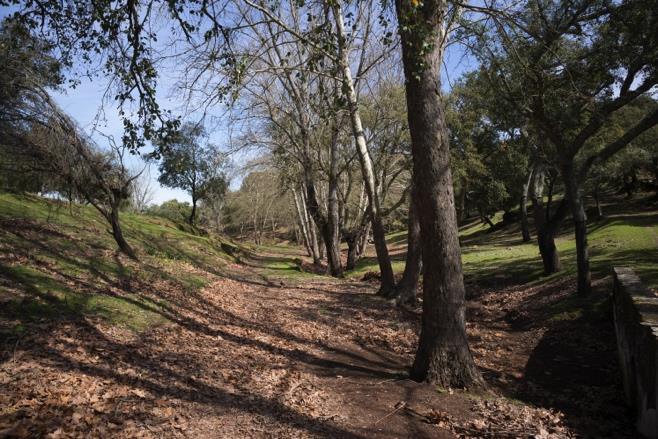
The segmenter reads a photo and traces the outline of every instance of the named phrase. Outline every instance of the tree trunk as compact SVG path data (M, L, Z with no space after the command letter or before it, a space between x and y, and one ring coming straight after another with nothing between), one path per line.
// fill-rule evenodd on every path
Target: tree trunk
M369 223L368 218L365 212L361 222L361 223L356 226L352 229L345 232L344 234L344 238L348 246L348 251L346 265L346 270L353 270L356 266L356 264L362 255L362 245L364 238L368 233L369 229L368 225Z
M318 240L316 227L312 220L308 222L309 227L309 231L311 242L311 246L313 254L314 265L319 266L321 265L323 257L320 244Z
M562 174L566 191L566 197L568 198L574 223L576 243L577 267L577 291L579 295L584 296L588 295L591 291L591 277L587 237L586 217L582 194L576 176L574 172L572 163L567 163L562 166Z
M194 225L195 218L196 212L196 207L197 201L195 197L192 197L192 208L190 216L188 220L188 221L190 225Z
M302 240L307 252L308 256L314 257L314 263L315 259L312 247L311 246L311 241L308 229L302 208L302 206L296 189L293 186L292 190L294 203L298 221L299 227L299 233L301 234Z
M440 70L442 59L443 24L447 7L447 0L426 0L416 6L405 0L396 0L396 5L406 81L406 97L413 158L413 180L422 238L423 282L423 312L419 345L411 372L411 378L447 388L460 388L484 385L469 348L465 325L465 295L450 163L450 152L440 85Z
M367 248L370 234L371 226L371 222L367 222L365 226L364 230L360 237L358 241L357 260L364 255Z
M653 162L654 184L654 191L656 192L656 196L658 196L658 157L654 158L653 157L652 164Z
M357 261L358 242L357 241L357 230L351 230L344 234L344 239L347 244L348 248L347 259L345 268L349 271L354 269L356 265Z
M636 191L637 187L637 176L634 170L630 172L623 175L623 180L624 186L624 190L626 193L628 199L632 199Z
M567 209L564 200L560 205L552 219L544 207L543 198L544 170L539 168L535 168L530 183L529 194L531 198L538 246L542 260L544 271L546 275L561 271L561 264L558 252L555 243L555 237ZM549 190L553 188L552 180L549 184Z
M537 239L540 252L542 259L544 271L546 275L559 272L562 268L560 258L555 243L555 234L549 228L543 227L537 227Z
M334 277L343 277L343 271L340 256L340 250L337 244L331 229L327 223L321 230L325 244L326 254L329 267L329 273Z
M348 105L353 134L356 143L358 155L369 203L369 212L372 225L373 235L381 276L380 293L386 295L396 287L389 253L387 247L384 228L382 220L378 194L377 193L372 161L368 150L358 107L358 102L349 63L349 55L346 46L347 37L345 32L343 14L340 0L334 0L331 4L338 34L339 60L339 65L342 71L343 88Z
M462 183L459 195L459 206L457 210L458 212L458 219L461 224L467 217L466 201L467 195L467 183L465 177L462 181Z
M339 216L338 179L338 141L339 127L335 126L332 134L330 156L330 163L328 187L327 210L326 239L330 241L332 245L327 245L327 258L331 261L330 266L330 274L335 277L343 277L343 271L340 252L340 220Z
M119 216L118 206L112 206L111 209L110 214L108 219L111 225L112 229L112 234L120 250L129 257L134 260L138 260L137 256L131 247L127 242L123 236L122 230L120 225Z
M523 242L529 242L531 238L529 227L528 217L527 210L527 205L529 188L533 175L534 170L531 168L526 181L522 189L522 193L520 201L520 220L522 236Z
M302 210L303 217L309 236L311 249L314 265L318 266L321 265L322 257L316 231L316 227L311 217L310 217L305 186L306 185L302 185L302 190L300 194L300 198Z
M319 228L318 229L315 225L316 229L315 234L318 241L318 248L320 260L323 261L326 259L326 246L321 244L319 235L321 235Z
M322 213L317 198L315 190L315 185L307 169L306 182L307 200L310 213L318 227L322 236L325 246L328 263L328 268L331 275L337 277L343 275L342 267L340 259L340 251L338 244L328 220Z
M420 225L416 212L416 208L414 203L415 195L412 194L409 207L408 222L407 251L405 263L405 267L402 278L396 287L396 302L398 305L408 303L416 303L416 290L422 267L422 255Z
M480 209L480 217L483 223L486 223L492 230L495 226L495 225L487 215L485 215Z
M597 212L598 219L603 219L604 215L602 205L600 201L600 191L598 187L594 189L594 191L593 196L595 201Z

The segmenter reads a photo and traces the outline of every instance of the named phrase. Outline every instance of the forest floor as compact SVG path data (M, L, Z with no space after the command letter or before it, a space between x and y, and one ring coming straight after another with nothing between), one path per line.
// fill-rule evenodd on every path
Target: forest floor
M0 419L0 437L200 437L453 438L502 438L635 437L633 426L623 404L610 311L610 278L598 277L593 296L585 300L575 298L573 277L568 275L537 283L521 283L512 276L468 279L467 321L472 352L490 388L479 393L434 388L405 378L413 357L420 321L420 308L400 309L374 295L376 285L355 279L339 280L300 271L294 260L301 256L291 247L279 246L257 251L241 251L238 256L213 265L202 259L190 260L191 250L172 258L167 246L135 263L102 248L95 249L114 262L111 270L95 264L99 272L65 270L63 263L77 263L89 254L54 256L53 248L75 238L66 224L3 217L0 209L0 293ZM27 242L42 242L42 247L20 247ZM80 299L91 291L95 301Z

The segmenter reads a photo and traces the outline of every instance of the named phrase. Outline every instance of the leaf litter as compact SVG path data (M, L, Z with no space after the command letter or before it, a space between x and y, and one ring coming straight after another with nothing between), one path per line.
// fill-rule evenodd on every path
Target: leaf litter
M317 277L300 283L267 279L259 269L232 263L220 277L186 263L176 262L161 268L172 273L192 273L207 278L209 286L193 292L172 281L155 278L148 282L129 279L131 292L165 304L158 310L167 322L140 333L90 317L37 322L18 340L9 337L2 341L0 372L0 437L370 437L567 438L587 436L593 427L578 416L594 416L599 412L573 411L560 398L579 404L579 395L547 391L547 382L535 379L528 367L541 341L569 329L545 320L518 330L509 320L531 321L538 316L538 307L527 306L538 297L558 299L567 285L531 289L483 290L469 302L469 334L474 355L492 390L477 396L455 389L442 392L406 379L405 372L412 360L419 327L419 309L399 309L376 297L370 284ZM599 422L599 428L618 437L631 437L628 419L621 413L618 421ZM586 387L594 399L601 395L617 402L614 385Z

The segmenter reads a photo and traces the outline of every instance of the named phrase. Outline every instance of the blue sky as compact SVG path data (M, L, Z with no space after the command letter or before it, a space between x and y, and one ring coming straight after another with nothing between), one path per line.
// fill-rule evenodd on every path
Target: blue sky
M73 89L66 89L61 92L53 93L53 97L63 110L75 119L81 127L97 141L102 148L104 141L103 137L92 133L94 128L106 135L113 135L118 141L123 133L123 127L116 104L113 100L103 103L103 95L107 85L101 77L91 81L85 78L80 85ZM190 202L191 198L186 191L162 187L157 180L158 174L156 166L152 165L149 173L153 190L153 203L159 204L165 201L173 199ZM141 170L145 166L141 157L136 155L129 157L128 162L130 167ZM102 105L103 114L102 120L96 120Z

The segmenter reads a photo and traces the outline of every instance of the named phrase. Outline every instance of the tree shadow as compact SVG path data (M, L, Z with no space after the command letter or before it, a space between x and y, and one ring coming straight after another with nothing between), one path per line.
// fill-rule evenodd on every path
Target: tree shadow
M620 373L618 366L616 341L611 313L611 287L609 278L595 282L593 295L583 298L576 296L573 276L562 276L551 281L525 290L523 285L511 287L510 291L524 291L518 302L514 299L494 299L498 304L483 324L490 329L508 331L506 346L511 346L511 354L523 359L521 375L504 376L496 369L483 368L483 373L489 382L506 396L537 406L561 411L565 416L565 424L580 437L635 437L632 421L624 404ZM482 315L475 315L478 320L483 321ZM526 351L524 346L529 346L532 350ZM500 360L502 365L509 360Z
M31 351L50 367L65 372L76 372L149 392L153 399L175 399L204 405L222 413L232 409L260 416L273 421L280 422L320 437L331 438L335 437L356 438L362 437L346 430L330 422L303 414L275 399L267 398L242 390L229 392L224 388L208 383L203 377L190 376L189 370L203 370L202 365L194 363L191 358L171 351L155 352L140 344L121 343L108 338L94 327L83 321L74 322L79 331L85 334L84 340L76 339L77 343L63 342L58 349L45 345L30 345ZM84 349L93 353L96 359L93 363L77 359L69 353L81 350L80 341ZM145 417L153 418L153 413L144 413ZM123 372L132 369L139 373ZM152 424L155 419L148 419ZM38 344L39 339L33 341Z

